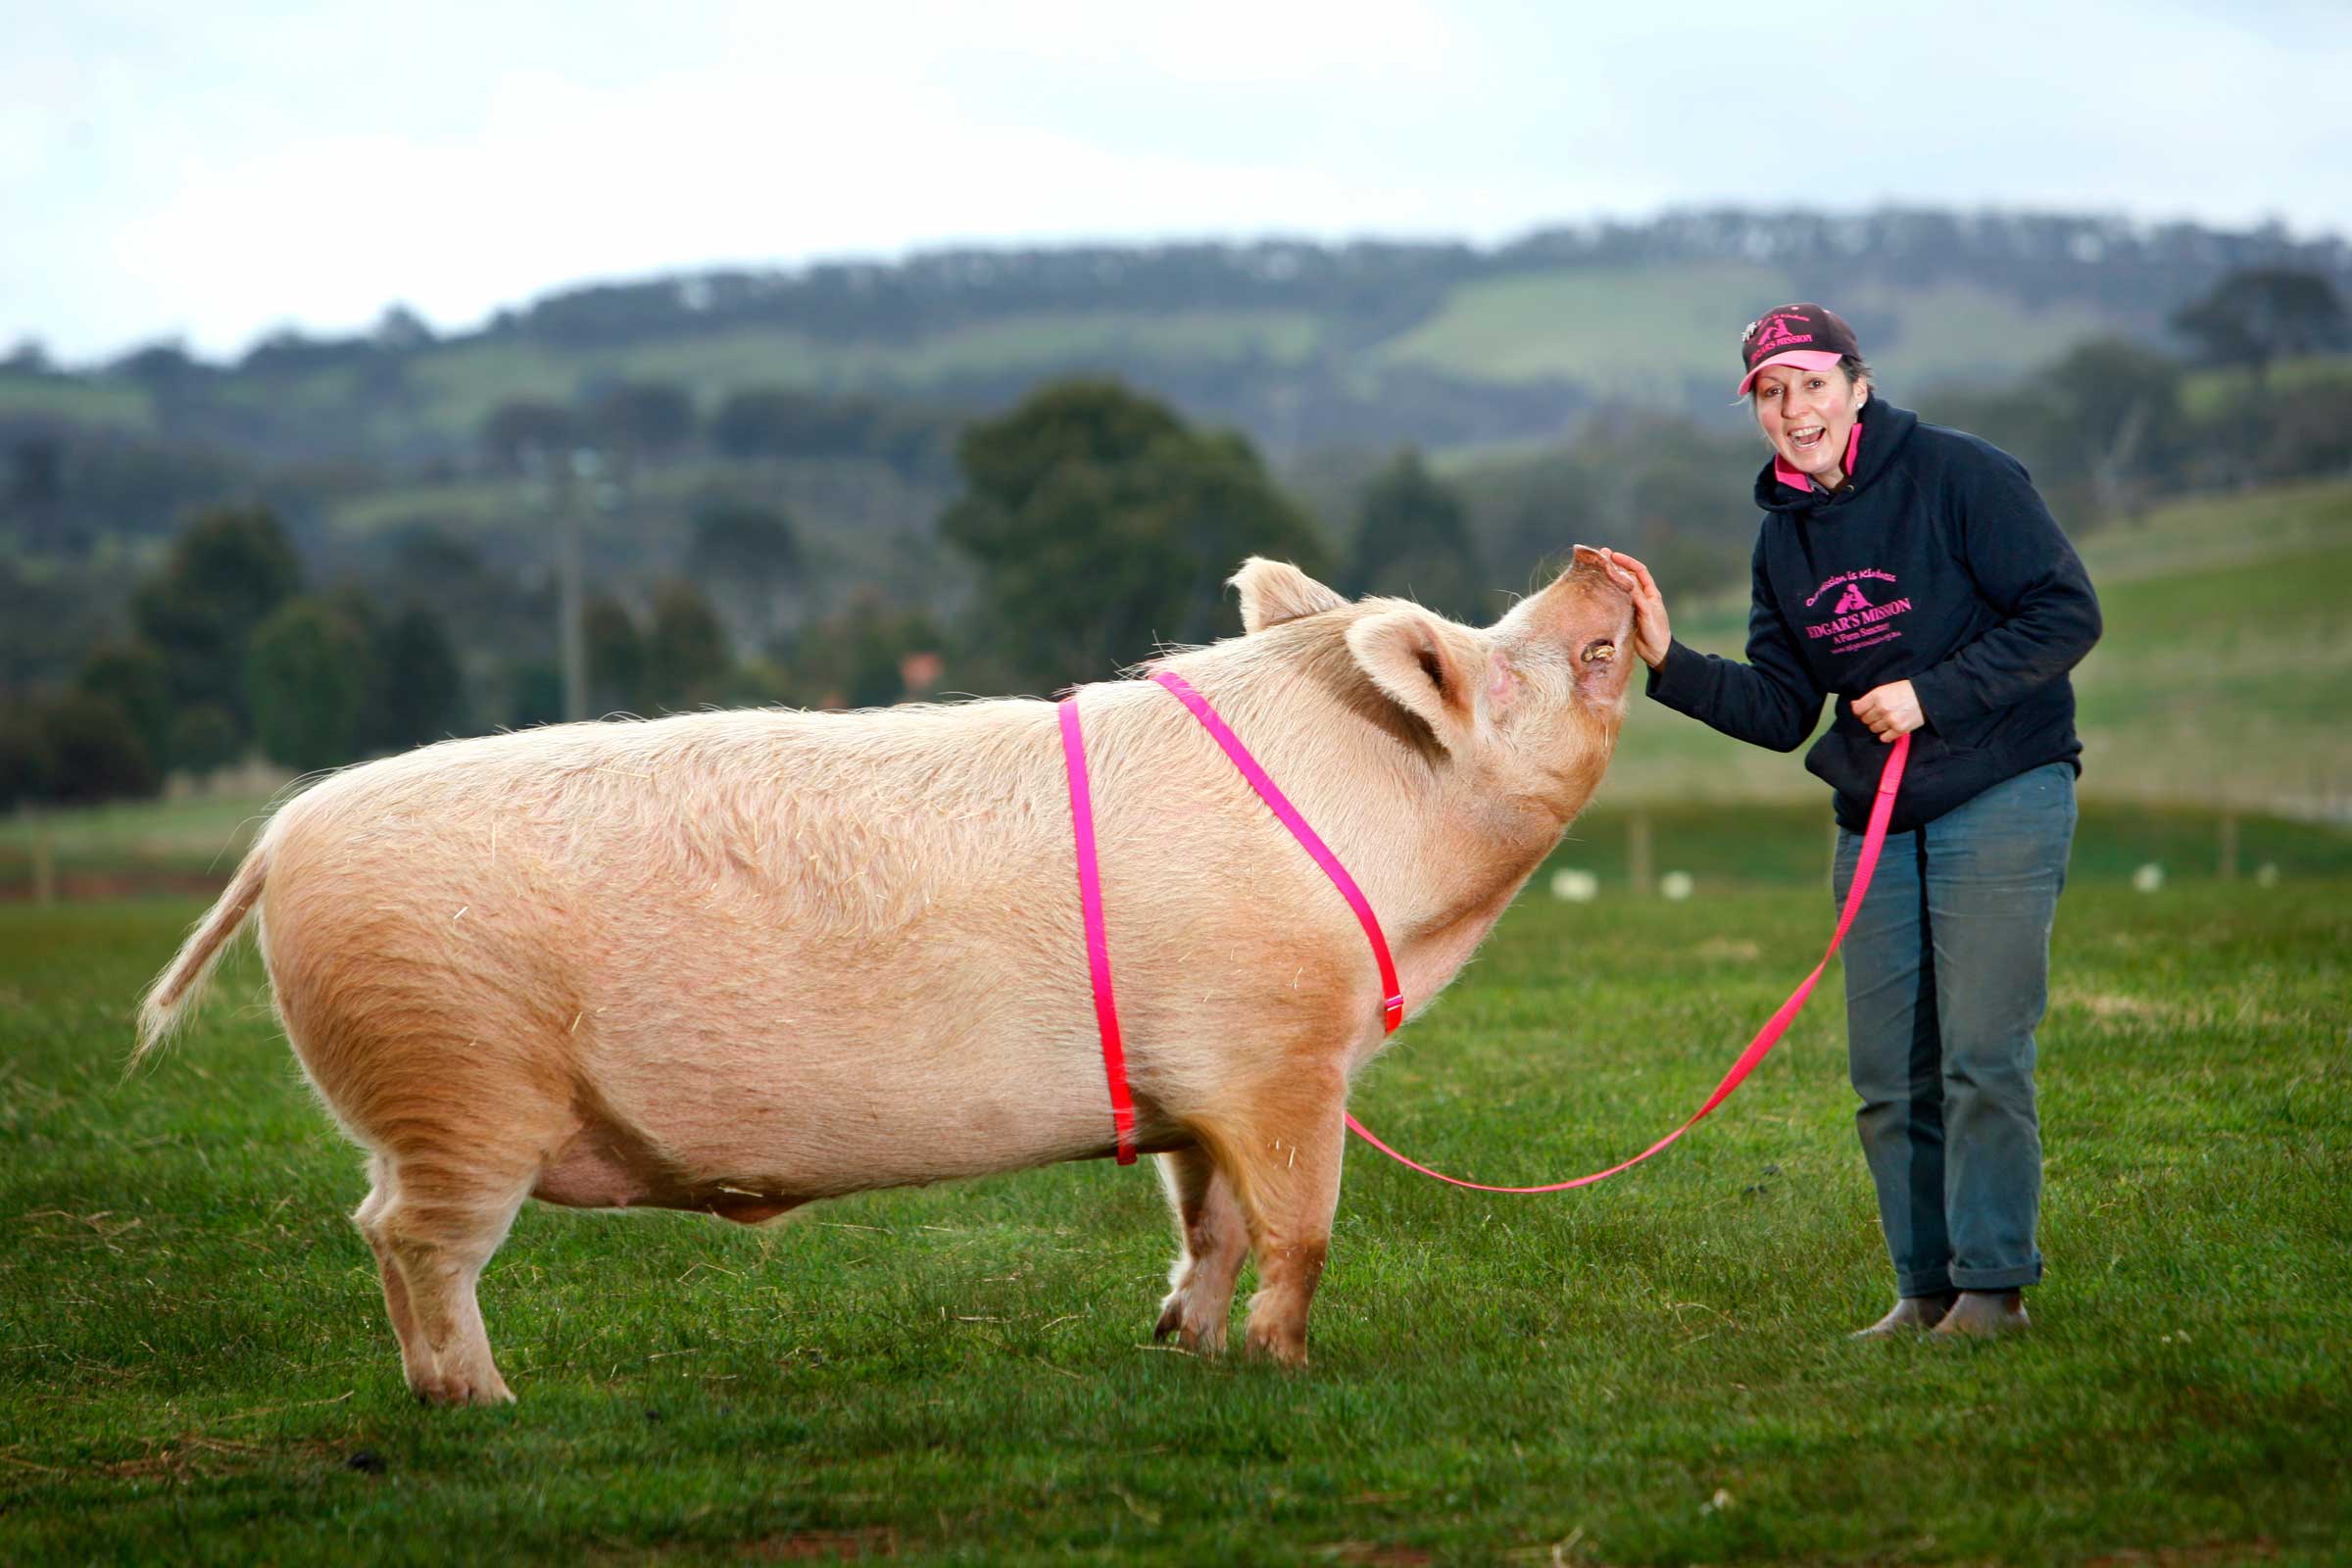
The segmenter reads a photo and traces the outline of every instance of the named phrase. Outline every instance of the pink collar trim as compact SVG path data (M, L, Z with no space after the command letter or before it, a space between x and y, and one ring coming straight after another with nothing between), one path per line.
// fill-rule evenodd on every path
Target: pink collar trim
M1811 491L1817 488L1810 476L1789 466L1779 455L1776 447L1775 477L1780 483L1800 491ZM1850 429L1843 466L1843 470L1848 480L1852 478L1862 433L1863 421L1858 417Z
M1113 1117L1118 1163L1135 1161L1135 1114L1126 1077L1123 1044L1112 988L1105 922L1102 911L1089 779L1076 695L1057 705L1072 816L1089 970ZM1180 676L1162 669L1151 678L1178 698L1203 726L1257 794L1326 874L1353 910L1370 944L1382 979L1384 1031L1393 1033L1402 1021L1403 1000L1392 954L1370 903L1345 867L1203 697Z

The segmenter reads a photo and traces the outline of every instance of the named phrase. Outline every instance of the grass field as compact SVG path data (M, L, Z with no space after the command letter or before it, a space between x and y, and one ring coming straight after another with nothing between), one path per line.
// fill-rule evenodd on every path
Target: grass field
M671 380L692 390L708 412L729 392L755 386L890 387L918 390L958 375L1043 373L1075 364L1098 363L1107 368L1141 359L1182 364L1259 357L1276 364L1296 364L1314 350L1326 329L1320 318L1301 309L1207 308L1159 312L1097 310L1030 311L967 323L906 339L828 341L788 329L747 327L720 334L683 335L606 349L563 352L529 340L485 340L442 348L420 360L416 376L434 393L425 416L435 431L467 436L499 402L518 396L566 397L599 376Z
M1147 1340L1170 1243L1151 1176L1098 1164L846 1200L754 1233L688 1216L526 1212L484 1282L492 1336L522 1403L500 1411L429 1412L408 1402L366 1249L343 1217L364 1191L358 1162L303 1090L241 956L195 1031L150 1071L119 1083L132 999L196 909L178 900L0 914L0 1561L738 1561L870 1556L965 1563L2333 1563L2352 1525L2352 1310L2341 1288L2352 1123L2334 1084L2352 1026L2352 881L2151 898L2082 885L2062 907L2042 1075L2049 1167L2036 1335L1994 1348L1847 1342L1889 1291L1863 1167L1852 1146L1836 998L1826 995L1725 1111L1656 1162L1591 1192L1524 1200L1445 1191L1356 1152L1303 1374L1190 1358ZM1678 1121L1825 940L1827 896L1793 888L1667 905L1521 903L1460 984L1367 1075L1355 1106L1376 1129L1439 1163L1490 1180L1541 1180L1611 1162Z
M1765 309L1798 291L1786 270L1764 264L1719 261L1676 263L1625 269L1571 269L1512 274L1456 285L1431 317L1378 347L1379 358L1422 365L1472 379L1513 381L1555 377L1583 383L1608 399L1681 407L1691 386L1721 385L1729 405L1734 356L1726 346L1727 313ZM1858 288L1843 300L1844 313L1882 323L1870 340L1872 360L1890 386L1912 390L1945 381L2002 382L2025 371L2013 353L2016 343L2034 342L2053 360L2076 342L2114 328L2094 311L2078 305L2034 311L1990 290L1956 283Z

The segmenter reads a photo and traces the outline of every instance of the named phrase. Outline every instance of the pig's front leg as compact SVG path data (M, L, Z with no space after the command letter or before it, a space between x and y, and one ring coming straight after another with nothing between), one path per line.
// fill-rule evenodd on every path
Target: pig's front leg
M1196 1147L1159 1155L1159 1170L1176 1217L1181 1250L1170 1275L1171 1287L1154 1330L1155 1341L1176 1333L1183 1348L1197 1354L1217 1355L1223 1350L1234 1284L1250 1244L1250 1230L1233 1192L1206 1149Z
M1247 1351L1289 1365L1305 1364L1307 1312L1325 1264L1342 1167L1346 1076L1338 1064L1297 1063L1282 1081L1264 1086L1232 1120L1202 1130L1247 1220L1260 1284L1251 1300L1246 1334Z

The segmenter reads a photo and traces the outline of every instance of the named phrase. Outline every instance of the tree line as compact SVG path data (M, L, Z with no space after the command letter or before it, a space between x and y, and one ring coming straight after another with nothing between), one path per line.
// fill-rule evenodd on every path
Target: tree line
M939 690L1039 692L1108 675L1158 646L1201 641L1239 629L1222 581L1249 553L1289 558L1351 594L1398 593L1469 621L1492 620L1503 588L1532 589L1573 542L1612 542L1641 552L1680 593L1739 583L1753 531L1743 481L1762 460L1754 439L1648 414L1594 413L1563 443L1451 471L1411 446L1351 454L1277 477L1249 439L1192 423L1166 403L1110 379L1048 383L1003 414L963 424L952 445L957 487L935 531L972 574L968 600L908 604L858 582L820 582L820 564L790 514L744 492L713 491L692 505L683 576L635 585L608 580L584 610L592 710L654 712L710 704L880 705ZM460 734L555 720L564 705L552 652L557 611L546 573L492 566L469 542L426 527L394 534L370 572L316 588L274 512L249 504L201 513L131 594L117 632L89 646L71 680L20 695L0 710L0 798L79 801L154 791L166 770L199 772L250 754L303 771ZM2308 272L2235 273L2175 317L2206 364L2239 372L2201 404L2186 398L2188 365L2124 340L2091 341L2011 389L1888 394L2017 453L2077 532L2180 490L2352 471L2352 375L2283 385L2281 365L2352 346L2341 299ZM741 394L701 422L661 389L634 386L573 406L503 407L484 423L484 440L517 479L604 481L571 466L586 449L657 464L681 440L724 441L748 458L862 427L823 402L781 391Z

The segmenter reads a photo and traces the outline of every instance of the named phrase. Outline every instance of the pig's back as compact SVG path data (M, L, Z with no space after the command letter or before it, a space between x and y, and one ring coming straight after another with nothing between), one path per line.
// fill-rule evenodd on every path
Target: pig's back
M343 771L290 802L270 828L281 872L365 880L380 896L480 894L474 914L494 918L508 900L521 912L563 906L612 909L642 898L758 901L791 923L858 930L902 917L943 874L987 873L972 861L1032 849L1067 821L1047 821L1062 784L1051 707L1008 701L835 714L758 710L710 712L655 720L564 725L436 745Z

